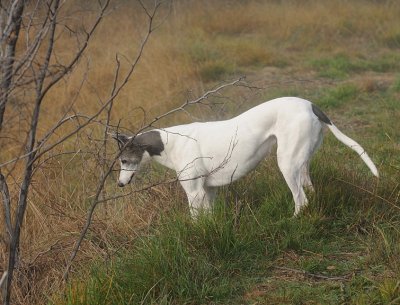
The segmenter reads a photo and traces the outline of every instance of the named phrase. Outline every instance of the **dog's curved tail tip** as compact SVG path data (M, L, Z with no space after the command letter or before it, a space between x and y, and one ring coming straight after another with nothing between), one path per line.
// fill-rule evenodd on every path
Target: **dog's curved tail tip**
M338 140L358 153L358 154L366 164L373 174L375 176L379 178L379 173L375 165L366 152L358 143L344 134L332 123L331 124L327 124L327 125L330 130Z

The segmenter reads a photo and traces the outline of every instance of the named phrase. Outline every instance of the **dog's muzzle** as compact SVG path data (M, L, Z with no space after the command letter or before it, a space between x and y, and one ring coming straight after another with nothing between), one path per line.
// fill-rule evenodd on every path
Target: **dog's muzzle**
M133 173L130 178L128 182L126 183L124 183L120 181L119 180L118 185L119 187L123 187L128 184L130 184L134 177L136 173L137 172L133 172Z

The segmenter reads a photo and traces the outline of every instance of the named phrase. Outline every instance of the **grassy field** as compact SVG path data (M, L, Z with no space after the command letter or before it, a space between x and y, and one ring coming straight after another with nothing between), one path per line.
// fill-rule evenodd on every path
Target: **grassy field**
M157 123L162 126L192 121L228 118L268 99L281 96L294 95L309 99L321 107L342 131L359 142L375 162L381 174L379 181L373 177L357 155L328 134L323 145L313 161L311 174L316 190L309 207L300 217L293 218L294 203L273 156L264 162L248 177L220 190L213 215L204 215L195 223L189 218L185 196L177 183L159 185L149 190L106 203L98 208L92 227L74 265L70 281L66 286L61 281L63 268L85 219L85 214L98 182L99 159L101 127L94 126L59 148L58 152L79 151L54 157L38 170L34 179L21 243L22 263L16 296L19 304L268 304L400 304L400 17L400 3L396 1L341 0L325 1L222 1L176 1L165 22L151 37L136 73L115 102L112 123L133 132L157 115L201 94L221 82L245 75L249 84L260 89L234 88L224 92L224 99L210 98L211 107L195 107L189 110L193 117L181 113ZM83 79L87 79L76 98L75 112L92 112L99 106L99 97L111 92L116 53L126 55L130 61L136 52L146 27L139 6L120 0L115 10L107 16L93 40L86 58L68 79L51 92L44 104L45 113L41 123L41 134L54 123L64 108L77 93ZM151 173L144 173L137 185L128 186L134 190L149 181L161 181L173 174L153 165ZM105 194L123 193L116 187L114 174L107 183ZM59 56L70 51L67 44ZM5 259L0 248L1 262ZM3 154L11 154L11 148Z
M357 156L330 135L312 164L312 175L317 191L308 208L300 217L292 218L293 204L291 195L272 158L261 165L249 177L221 190L213 215L205 215L196 222L190 220L181 197L172 204L172 208L162 213L160 221L134 242L133 246L119 252L115 259L107 263L100 261L92 265L89 274L85 273L70 283L63 304L398 304L400 300L400 253L399 168L397 122L400 107L396 100L398 90L395 79L386 89L366 90L359 84L336 83L331 87L291 88L289 91L321 101L341 127L360 141L373 156L381 172L379 181L375 180ZM286 88L267 93L271 97L287 93Z

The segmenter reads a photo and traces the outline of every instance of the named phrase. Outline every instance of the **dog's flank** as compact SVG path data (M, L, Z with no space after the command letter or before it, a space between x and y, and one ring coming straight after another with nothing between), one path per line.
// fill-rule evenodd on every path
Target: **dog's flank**
M176 171L180 182L186 193L189 203L191 214L195 217L200 209L209 209L216 194L216 187L228 184L244 176L256 167L271 151L277 143L277 157L278 165L292 193L295 204L295 216L309 203L303 188L313 189L309 171L310 160L322 142L323 134L323 126L327 126L337 139L357 152L375 176L379 176L375 166L363 148L356 142L342 133L320 109L309 101L293 97L285 97L276 99L259 105L229 120L181 125L167 128L153 130L136 135L133 139L123 135L115 136L119 144L125 143L124 148L120 155L121 169L118 185L123 186L129 183L139 169L141 163L151 159L163 165Z

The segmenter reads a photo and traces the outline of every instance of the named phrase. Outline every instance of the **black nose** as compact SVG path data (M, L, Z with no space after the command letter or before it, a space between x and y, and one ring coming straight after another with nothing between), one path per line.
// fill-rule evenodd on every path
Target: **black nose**
M118 182L118 186L120 187L124 187L124 184L122 182Z

